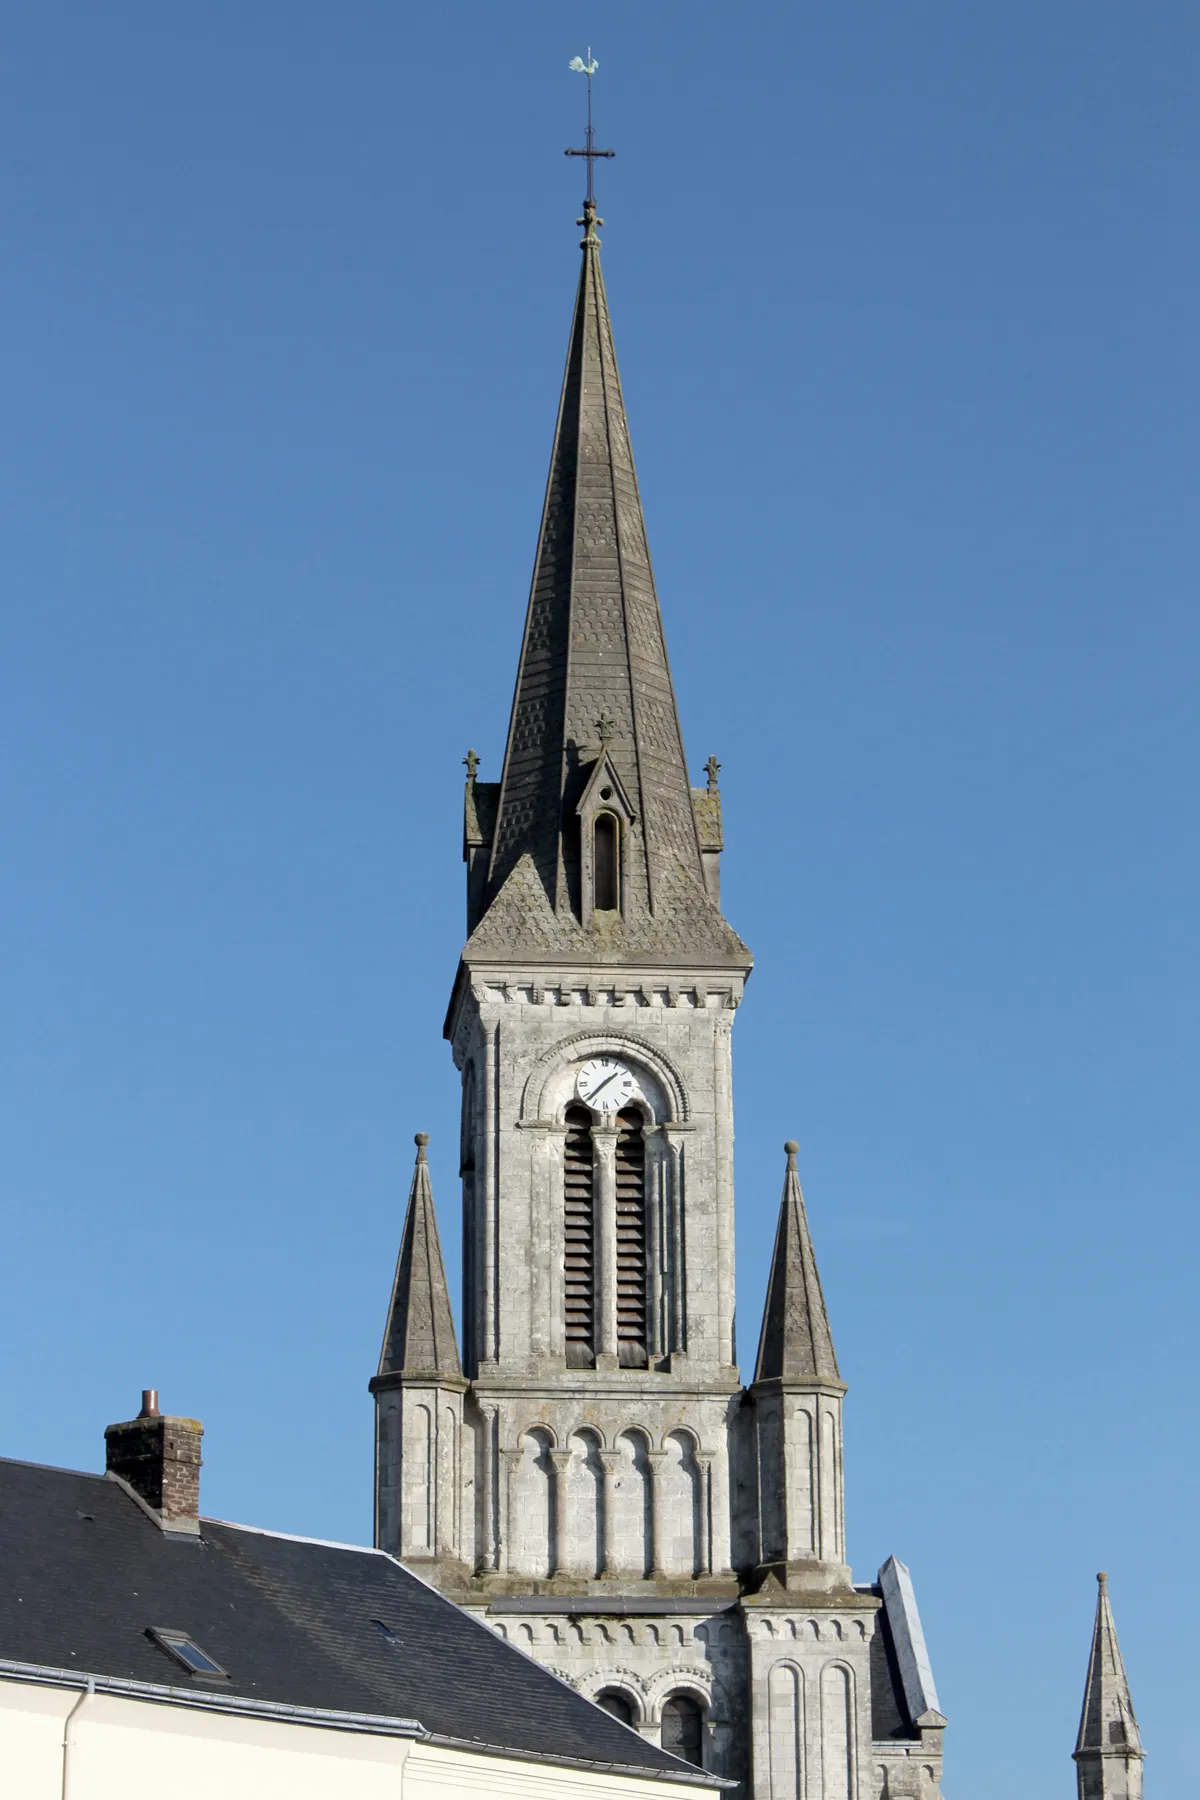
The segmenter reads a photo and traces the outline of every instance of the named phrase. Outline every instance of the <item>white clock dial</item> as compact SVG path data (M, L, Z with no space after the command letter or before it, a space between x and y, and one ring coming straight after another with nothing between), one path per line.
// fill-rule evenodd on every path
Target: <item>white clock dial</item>
M617 1112L637 1093L637 1081L631 1069L615 1057L600 1056L590 1059L581 1066L577 1075L576 1091L580 1099L595 1110L604 1113Z

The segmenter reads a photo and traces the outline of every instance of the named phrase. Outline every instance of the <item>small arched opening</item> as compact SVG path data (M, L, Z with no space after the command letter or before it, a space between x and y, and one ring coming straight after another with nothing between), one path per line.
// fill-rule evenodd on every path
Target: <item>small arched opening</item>
M703 1767L703 1711L698 1702L689 1694L677 1693L669 1696L662 1707L661 1747L696 1767Z
M620 833L619 821L612 812L602 811L596 815L593 827L593 909L600 911L618 911L620 904L620 871L619 867Z
M630 1697L620 1689L610 1688L602 1691L595 1696L595 1703L626 1726L633 1727L636 1723L634 1706Z

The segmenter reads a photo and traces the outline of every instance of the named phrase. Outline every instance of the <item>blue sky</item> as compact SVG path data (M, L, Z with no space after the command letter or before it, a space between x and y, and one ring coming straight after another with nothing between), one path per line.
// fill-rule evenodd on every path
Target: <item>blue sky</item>
M950 1729L946 1794L1008 1800L1018 1755L1026 1800L1066 1793L1097 1569L1106 1568L1158 1792L1195 1786L1195 1649L1197 1121L1196 304L1197 13L1185 4L868 2L852 7L569 4L85 6L8 7L0 72L3 615L0 674L0 1152L8 1257L0 1451L96 1468L104 1424L129 1415L144 1384L206 1423L205 1506L221 1516L354 1540L370 1533L369 1396L417 1128L427 1131L448 1259L457 1274L454 1074L440 1030L462 932L461 756L473 744L498 775L575 275L582 85L566 62L596 50L606 276L690 760L723 762L726 910L758 958L735 1034L742 1363L752 1358L787 1136L794 1136L846 1379L850 1551L861 1579L894 1550L912 1565Z

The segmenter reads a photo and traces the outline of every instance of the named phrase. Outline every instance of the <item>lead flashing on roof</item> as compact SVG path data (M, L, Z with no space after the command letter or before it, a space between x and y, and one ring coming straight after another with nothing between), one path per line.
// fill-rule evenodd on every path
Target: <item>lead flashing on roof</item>
M878 1578L894 1646L910 1721L915 1727L932 1715L944 1724L909 1569L893 1555L880 1569Z
M681 1763L678 1771L617 1762L613 1760L601 1761L564 1754L511 1749L502 1746L431 1732L425 1735L428 1742L443 1747L520 1761L526 1761L623 1775L641 1779L682 1783L712 1789L735 1789L740 1785L738 1781Z
M178 1542L198 1542L200 1535L200 1521L196 1518L167 1519L149 1504L125 1478L109 1468L98 1478L112 1482L121 1489L158 1528L168 1539Z

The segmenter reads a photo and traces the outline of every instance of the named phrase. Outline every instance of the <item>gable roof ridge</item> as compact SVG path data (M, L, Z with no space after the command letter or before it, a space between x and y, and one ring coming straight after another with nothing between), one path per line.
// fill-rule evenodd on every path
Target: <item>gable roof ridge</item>
M8 1465L22 1468L39 1469L56 1474L60 1474L102 1482L107 1481L107 1471L83 1470L21 1458L0 1456L0 1466Z
M378 1547L325 1539L304 1534L292 1533L207 1515L201 1515L201 1524L216 1525L228 1529L269 1538L374 1556L382 1556L392 1561L397 1560Z

